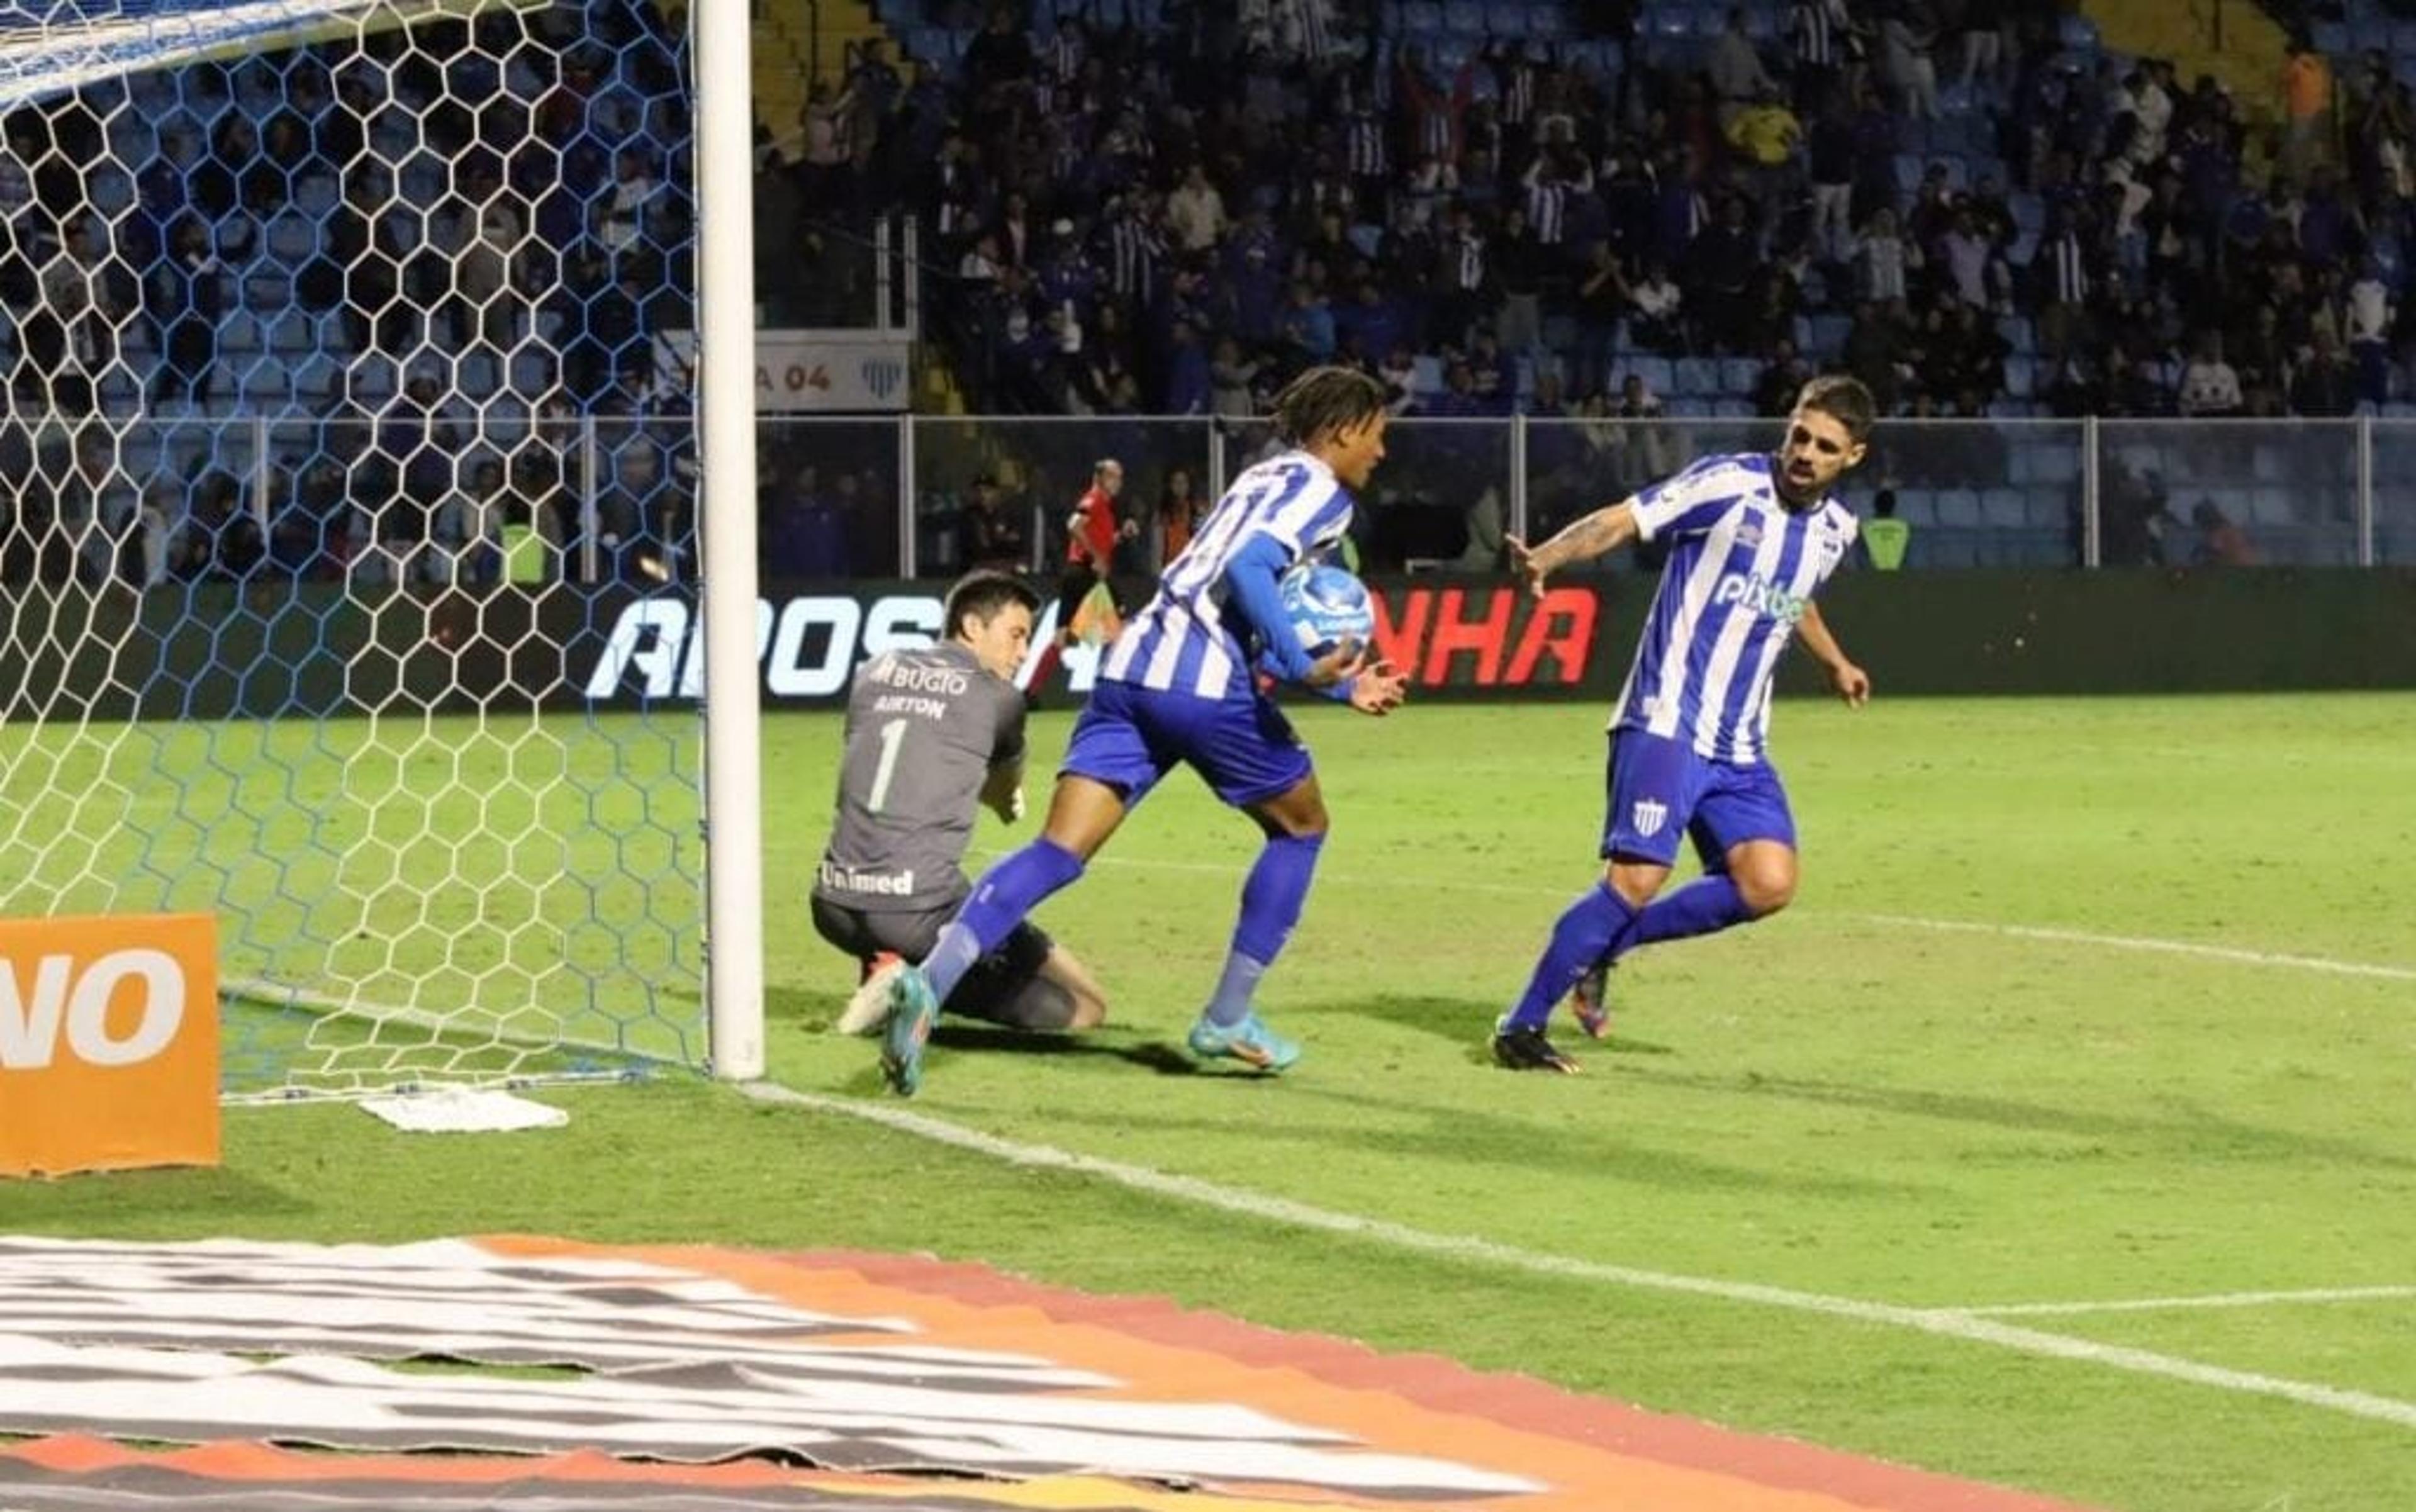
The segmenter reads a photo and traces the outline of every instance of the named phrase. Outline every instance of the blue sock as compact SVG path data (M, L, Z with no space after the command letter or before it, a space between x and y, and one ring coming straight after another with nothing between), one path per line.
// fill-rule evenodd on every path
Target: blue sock
M1269 838L1245 882L1241 910L1227 963L1203 1015L1213 1023L1229 1028L1249 1014L1256 984L1276 960L1300 917L1324 837L1320 835Z
M1621 945L1620 953L1642 944L1692 937L1715 932L1750 920L1751 916L1733 880L1725 873L1708 873L1647 905L1638 916L1631 937Z
M1572 903L1556 923L1525 992L1498 1027L1502 1029L1544 1029L1555 1005L1566 995L1588 967L1622 947L1638 915L1632 906L1608 886L1597 883Z
M970 897L938 939L921 965L936 1000L943 1003L974 964L1000 945L1040 902L1080 877L1084 863L1070 852L1043 837L999 862L978 879Z

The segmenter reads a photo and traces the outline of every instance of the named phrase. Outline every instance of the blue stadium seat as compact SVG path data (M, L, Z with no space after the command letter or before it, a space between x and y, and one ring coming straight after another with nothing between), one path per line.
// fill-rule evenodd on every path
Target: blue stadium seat
M1719 363L1719 390L1724 394L1733 396L1750 395L1758 383L1761 365L1747 358L1727 358Z
M1416 38L1439 34L1444 29L1442 7L1434 0L1411 0L1403 6L1402 29L1405 38Z
M1755 417L1757 413L1754 405L1748 400L1733 398L1723 398L1714 401L1712 406L1712 413L1715 417L1737 419L1749 419Z
M1528 7L1511 0L1494 0L1480 8L1484 29L1493 38L1522 41L1532 33Z
M1982 522L1992 530L2007 531L2022 529L2027 518L2025 494L2008 487L1985 491L1979 499Z
M2011 398L2029 401L2034 395L2034 378L2033 364L2028 356L2016 355L2008 358L2004 365L2006 391Z
M1672 396L1680 395L1709 398L1719 394L1721 387L1719 364L1711 358L1681 358L1676 364L1673 384L1669 391Z
M1851 327L1850 318L1844 315L1821 315L1814 318L1811 352L1822 357L1832 357L1840 353Z
M2288 525L2296 522L2297 515L2294 502L2287 489L2258 488L2250 494L2243 512L2230 514L2235 521L2266 526Z
M1462 37L1477 38L1486 34L1486 8L1470 0L1449 0L1444 8L1443 18L1446 29Z
M1664 404L1665 414L1673 418L1708 418L1713 416L1712 401L1683 396L1669 398Z
M1641 378L1649 391L1666 397L1675 388L1675 370L1668 359L1650 356L1638 356L1628 361L1624 367L1624 372L1631 372Z
M1956 489L1941 491L1937 496L1937 511L1940 526L1957 528L1978 528L1982 523L1979 494L1970 490Z
M2031 529L2061 529L2069 522L2077 496L2056 491L2031 489L2025 493L2024 524Z
M1533 37L1546 39L1555 39L1568 36L1574 28L1567 11L1558 0L1538 0L1530 9L1529 26Z
M1937 514L1935 497L1925 490L1903 489L1897 491L1897 516L1916 529L1931 529L1937 526Z
M2335 22L2317 22L2312 28L2312 39L2318 52L2334 57L2350 50L2350 32L2346 23Z

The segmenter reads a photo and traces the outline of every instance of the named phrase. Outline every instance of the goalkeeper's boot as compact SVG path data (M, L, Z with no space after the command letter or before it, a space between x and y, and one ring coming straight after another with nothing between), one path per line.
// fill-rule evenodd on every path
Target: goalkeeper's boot
M879 1031L888 1017L893 985L905 963L900 956L883 952L868 962L862 981L846 1005L835 1025L838 1033L853 1036L869 1036Z
M1265 1072L1279 1073L1293 1064L1302 1052L1298 1044L1274 1033L1252 1012L1232 1025L1217 1025L1203 1014L1189 1032L1187 1042L1193 1053L1204 1059L1231 1058Z
M1544 1031L1538 1028L1512 1026L1505 1022L1498 1025L1491 1041L1491 1048L1495 1060L1505 1068L1519 1071L1539 1071L1562 1074L1578 1074L1580 1068L1578 1063L1552 1046Z
M1605 960L1593 964L1578 979L1570 992L1569 1005L1583 1034L1592 1040L1607 1039L1609 1032L1610 1005L1608 993L1608 982L1613 967L1611 962Z
M920 966L904 965L892 979L888 1015L883 1034L882 1071L891 1089L902 1096L914 1096L921 1084L923 1052L939 1011L938 1003Z

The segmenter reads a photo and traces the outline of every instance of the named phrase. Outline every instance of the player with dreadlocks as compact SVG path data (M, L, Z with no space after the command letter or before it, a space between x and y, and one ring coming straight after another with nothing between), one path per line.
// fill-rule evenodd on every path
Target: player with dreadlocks
M1329 821L1307 750L1256 678L1261 671L1381 717L1402 702L1406 679L1351 641L1312 660L1302 648L1282 607L1277 580L1298 563L1331 553L1350 528L1353 497L1383 455L1387 396L1381 383L1353 370L1327 366L1306 371L1277 397L1275 420L1288 448L1243 472L1163 576L1155 595L1110 648L1061 767L1043 836L984 873L923 961L866 984L887 1002L851 1005L853 1016L884 1012L883 1067L893 1088L910 1096L920 1083L922 1047L938 1010L967 974L1046 899L1072 884L1141 798L1177 764L1192 766L1223 802L1253 818L1266 841L1243 887L1239 920L1222 975L1187 1039L1194 1053L1279 1072L1298 1058L1299 1046L1271 1032L1253 1009L1254 990L1300 917Z

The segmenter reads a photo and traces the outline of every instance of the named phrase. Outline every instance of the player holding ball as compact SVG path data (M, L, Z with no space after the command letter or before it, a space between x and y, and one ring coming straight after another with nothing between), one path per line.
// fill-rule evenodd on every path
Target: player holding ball
M935 1014L968 971L1045 900L1073 883L1130 811L1174 765L1190 765L1224 803L1250 816L1266 840L1246 881L1227 962L1187 1040L1194 1053L1276 1073L1297 1060L1300 1047L1270 1030L1254 1009L1254 992L1300 917L1330 822L1307 750L1253 674L1261 670L1381 718L1403 701L1405 677L1350 639L1312 658L1285 602L1284 577L1301 563L1324 559L1350 527L1353 499L1384 454L1387 392L1376 379L1346 368L1308 370L1277 396L1275 421L1289 448L1242 472L1162 578L1155 595L1110 647L1060 771L1043 836L987 871L921 964L886 983L883 1067L894 1089L910 1093L921 1081L920 1051Z

